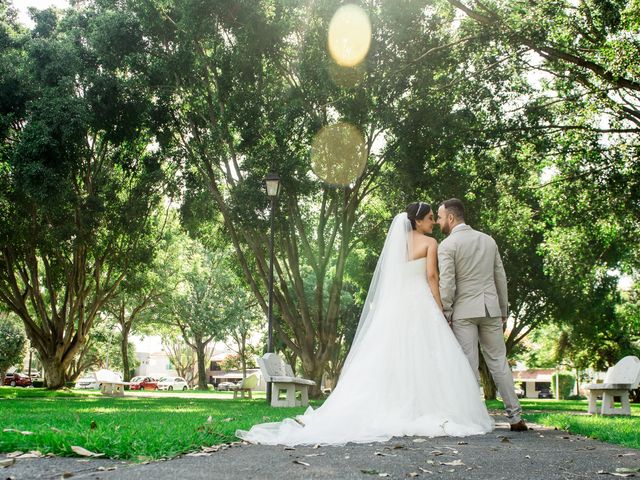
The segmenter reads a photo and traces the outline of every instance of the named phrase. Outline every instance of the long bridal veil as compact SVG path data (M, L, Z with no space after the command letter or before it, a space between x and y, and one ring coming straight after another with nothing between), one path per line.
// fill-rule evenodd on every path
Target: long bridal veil
M405 211L394 217L388 232L384 245L377 262L353 341L348 355L341 372L342 378L349 369L351 360L356 357L363 344L364 339L374 319L376 308L393 306L399 300L395 294L398 288L402 288L405 278L404 267L408 261L411 244L411 237L412 227Z
M431 436L461 436L486 433L494 426L480 397L478 384L469 364L433 297L427 281L426 259L409 260L412 227L404 212L393 219L375 270L353 342L335 389L318 409L309 408L304 415L282 421L255 425L248 431L237 431L236 436L253 443L293 445L304 444L340 445L349 442L364 443L387 440L394 436L414 435Z

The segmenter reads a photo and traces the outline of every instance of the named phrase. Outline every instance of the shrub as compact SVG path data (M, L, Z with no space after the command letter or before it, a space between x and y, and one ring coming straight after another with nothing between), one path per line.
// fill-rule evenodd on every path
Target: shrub
M0 354L0 380L4 380L5 372L11 367L21 362L22 360L25 342L25 338L21 331L9 322L0 324Z

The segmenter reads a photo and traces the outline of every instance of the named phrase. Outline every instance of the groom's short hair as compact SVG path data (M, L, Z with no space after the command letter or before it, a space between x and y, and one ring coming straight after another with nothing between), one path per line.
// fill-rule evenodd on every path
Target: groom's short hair
M452 198L443 202L442 204L444 207L448 214L452 214L456 219L460 220L464 220L464 206L461 200L456 198Z

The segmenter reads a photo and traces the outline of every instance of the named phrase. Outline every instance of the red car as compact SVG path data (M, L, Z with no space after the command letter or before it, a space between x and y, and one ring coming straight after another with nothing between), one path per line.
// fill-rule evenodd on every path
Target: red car
M4 379L4 385L9 386L16 387L14 386L27 387L32 386L32 379L27 375L19 373L14 373L10 374L7 374Z
M130 388L132 390L158 390L158 380L152 377L146 377L138 376L131 379L131 383Z

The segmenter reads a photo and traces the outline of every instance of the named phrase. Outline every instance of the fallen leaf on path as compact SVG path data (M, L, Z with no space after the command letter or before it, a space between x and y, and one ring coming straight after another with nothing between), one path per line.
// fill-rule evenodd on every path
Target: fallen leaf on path
M430 470L420 467L418 467L420 471L424 473L432 474L434 473Z
M203 452L210 453L218 452L219 448L218 446L212 446L208 447L206 446L202 446L201 449Z
M28 453L24 453L14 458L22 459L29 458L42 458L43 456L41 452L36 450L37 451L29 451Z
M414 478L414 477L418 477L419 475L419 473L415 472L409 472L411 473L407 473L407 477Z
M6 455L8 459L9 458L13 458L18 457L18 456L23 454L25 452L19 451L13 451L15 452L11 452Z
M460 441L456 444L461 445L466 445L469 443L464 441Z
M296 450L295 447L284 447L284 448L285 451L290 450L288 451Z
M302 465L308 467L310 466L310 464L299 460L294 460L293 463L296 464Z
M104 456L104 453L98 453L92 452L82 447L78 446L70 446L71 450L75 453L81 456L86 457L97 457Z
M618 467L620 468L616 468L616 472L619 473L635 473L640 472L640 467L630 467L632 468L626 467Z
M96 469L99 471L112 471L117 469L117 466L111 466L107 467L103 466L101 466Z
M184 456L197 457L211 456L211 454L213 453L209 452L190 452L192 453L188 453Z
M378 476L381 477L389 477L392 476L388 473L378 473Z
M364 469L359 470L364 474L375 475L379 475L377 474L381 473L374 469L372 469L368 470Z
M433 450L435 451L431 451L430 453L435 456L440 456L445 454L443 452L438 450Z
M630 456L634 456L637 454L633 453L626 453L622 454L618 454L617 456L620 457Z
M320 444L316 444L312 446L312 449L317 449L321 447L321 445Z
M377 451L373 453L375 454L373 455L378 456L382 456L384 457L389 456L394 457L398 455L394 454L389 454L382 452Z
M501 443L511 443L509 438L508 437L504 437L501 439Z
M74 476L75 474L72 472L65 472L62 474L62 478L69 478Z
M426 442L426 439L422 438L417 438L412 440L414 441L412 442L417 443L421 443Z
M305 457L315 457L327 455L325 454L327 453L323 452L321 453L306 454Z
M15 458L8 458L0 460L0 468L4 468L12 465L16 462Z
M464 466L464 463L460 460L459 459L449 462L440 462L440 465L455 466Z
M632 473L625 473L609 472L602 470L600 470L595 473L603 475L609 475L621 477L632 477L635 475Z

